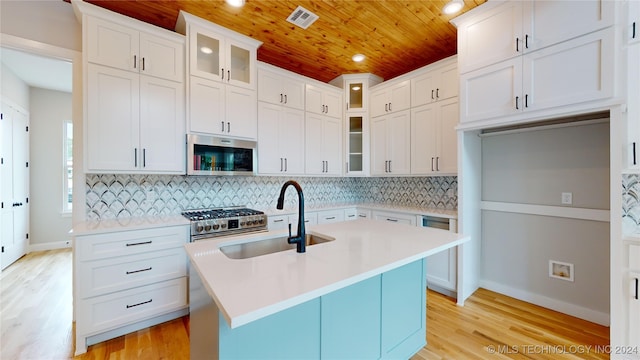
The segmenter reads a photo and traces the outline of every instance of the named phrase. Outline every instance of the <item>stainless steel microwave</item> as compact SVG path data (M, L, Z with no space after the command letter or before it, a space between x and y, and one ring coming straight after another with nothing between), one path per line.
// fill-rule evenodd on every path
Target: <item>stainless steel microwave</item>
M257 160L256 151L257 143L254 141L243 140L203 135L193 135L189 134L187 137L187 175L255 175L257 167Z

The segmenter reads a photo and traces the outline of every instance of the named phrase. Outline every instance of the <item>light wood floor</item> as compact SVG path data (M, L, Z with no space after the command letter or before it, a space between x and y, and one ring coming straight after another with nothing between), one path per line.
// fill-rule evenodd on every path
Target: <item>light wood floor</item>
M437 359L609 359L609 354L597 352L595 346L609 344L609 329L604 327L513 299L481 288L466 301L464 307L457 307L453 299L428 290L427 323L427 345L410 360ZM71 251L67 249L33 253L26 256L0 273L1 328L0 345L0 359L71 359L74 352L72 318ZM189 316L175 320L89 347L87 353L74 359L189 359Z

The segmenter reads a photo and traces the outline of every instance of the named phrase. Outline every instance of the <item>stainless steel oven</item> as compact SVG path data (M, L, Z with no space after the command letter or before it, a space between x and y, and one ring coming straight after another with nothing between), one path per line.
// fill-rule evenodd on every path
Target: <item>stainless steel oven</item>
M187 175L255 175L257 168L256 141L242 140L202 135L190 135L187 135Z
M191 221L191 241L203 240L242 233L267 231L267 216L261 211L251 209L241 206L224 208L198 209L184 211L181 214Z

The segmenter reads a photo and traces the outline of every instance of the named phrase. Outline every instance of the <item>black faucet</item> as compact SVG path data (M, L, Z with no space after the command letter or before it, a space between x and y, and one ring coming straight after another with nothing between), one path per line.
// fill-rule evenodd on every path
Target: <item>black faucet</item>
M296 237L291 236L291 224L289 224L289 236L287 240L289 244L297 244L297 253L304 253L305 251L306 239L304 213L304 198L302 189L296 181L290 180L283 184L282 188L281 188L277 203L277 209L282 210L284 205L284 200L285 192L288 186L291 185L296 189L298 196L298 224Z

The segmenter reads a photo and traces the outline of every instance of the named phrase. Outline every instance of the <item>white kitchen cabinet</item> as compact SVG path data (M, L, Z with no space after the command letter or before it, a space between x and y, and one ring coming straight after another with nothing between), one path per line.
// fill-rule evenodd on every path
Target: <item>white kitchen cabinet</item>
M76 355L86 352L87 346L165 321L182 316L188 312L187 287L187 259L183 247L189 238L189 225L181 225L135 230L116 230L112 232L77 235L74 240L74 296L76 327Z
M102 173L162 173L181 174L185 172L185 152L184 139L185 129L184 48L185 40L183 36L109 11L84 2L72 3L83 28L83 46L85 53L83 69L84 171Z
M176 31L188 36L189 42L189 71L190 75L240 87L256 90L257 78L257 48L262 44L260 42L193 15L180 11L176 25Z
M632 346L640 346L640 243L635 241L628 244L629 277L628 308L629 306L628 327L629 331L628 334L627 345Z
M95 17L89 16L87 20L87 35L89 40L85 42L87 58L89 62L178 82L184 82L184 39L174 40L175 34L162 36L140 31L134 28Z
M262 102L258 102L258 172L261 174L284 175L304 173L304 121L305 117L303 111L282 106Z
M346 174L351 176L358 175L365 175L369 174L370 155L370 142L368 120L367 113L348 113L346 120L346 137L345 141L346 157Z
M257 118L256 95L255 91L248 89L233 86L229 86L213 81L191 76L190 81L189 104L190 108L189 117L189 132L232 137L237 138L255 140L257 136Z
M185 173L184 122L184 84L89 63L86 71L87 75L85 129L87 141L85 145L85 171L89 172L164 173Z
M564 106L611 97L614 90L613 57L609 56L613 51L613 29L609 28L514 58L473 71L461 75L460 103L461 107L460 122L465 123L516 114L526 111L532 111Z
M411 79L411 106L412 108L444 100L458 96L459 80L456 57L452 57L447 59L444 63L440 64L436 67L427 71L423 74L416 76Z
M410 108L411 104L411 83L409 79L398 83L394 82L390 84L381 84L372 89L370 98L371 108L370 113L372 118L391 113L402 111Z
M394 223L399 223L412 226L416 226L416 215L400 213L384 211L374 210L371 213L373 220L382 221L386 221Z
M345 220L344 214L344 210L337 209L335 210L326 210L317 212L317 223L322 224L338 222Z
M460 73L464 73L553 45L611 26L614 19L614 2L603 0L583 1L514 1L487 3L453 21L458 27L458 50Z
M457 134L455 128L458 124L459 114L457 97L449 99L411 109L411 174L429 175L434 174L457 174Z
M293 74L289 74L283 70L269 67L265 64L259 64L261 65L258 69L258 100L297 109L304 110L305 106L305 82Z
M428 285L431 289L445 294L446 295L455 297L457 290L457 247L454 247L432 255L427 258L427 279ZM430 216L421 216L418 218L420 222L419 226L436 228L453 232L457 232L457 221L453 219Z
M329 116L335 118L342 119L342 91L339 89L327 86L327 87L316 85L306 84L306 93L305 108L307 112Z
M28 246L29 220L29 169L28 165L29 159L29 114L2 101L0 109L0 224L0 244L1 248L0 261L0 270L5 268L27 253Z
M298 215L296 212L295 214L283 215L270 215L268 218L268 230L288 229L289 224L291 224L292 233L293 235L297 231L298 219ZM318 224L318 212L305 212L305 226Z
M375 175L404 175L410 173L410 143L411 139L410 110L403 111L384 116L377 117L372 119L371 132L371 172Z
M340 175L342 168L342 124L341 119L313 113L307 112L305 122L305 173L317 175Z

